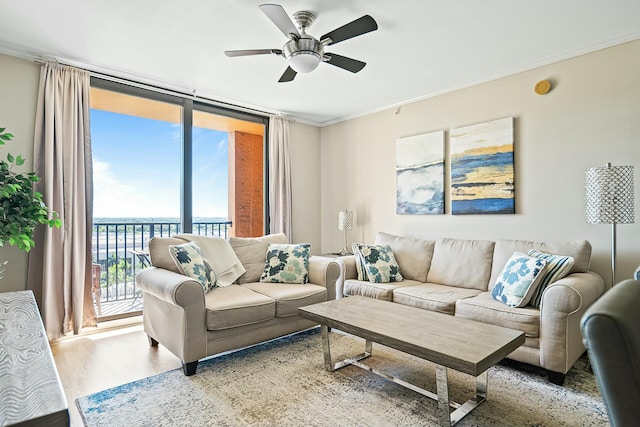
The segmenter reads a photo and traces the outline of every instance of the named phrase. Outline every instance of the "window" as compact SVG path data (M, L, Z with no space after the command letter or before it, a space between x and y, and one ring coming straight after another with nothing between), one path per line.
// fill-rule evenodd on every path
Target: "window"
M93 253L94 270L98 270L94 291L99 318L111 319L125 311L137 314L142 307L142 301L135 285L135 274L149 263L145 251L151 238L186 232L224 237L233 235L246 237L264 235L266 223L265 173L266 169L265 144L266 118L229 110L177 97L92 78L91 101L91 132L94 178L94 210Z

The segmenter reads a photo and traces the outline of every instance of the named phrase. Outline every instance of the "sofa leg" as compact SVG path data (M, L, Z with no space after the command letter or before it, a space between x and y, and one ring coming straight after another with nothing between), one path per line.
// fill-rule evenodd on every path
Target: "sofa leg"
M198 363L198 360L194 361L185 363L185 362L182 363L183 371L185 376L190 376L195 374L196 372L197 367Z
M566 374L560 372L550 371L548 373L548 378L550 383L561 386L563 385L565 380Z
M150 347L157 347L159 343L158 342L158 341L151 337L152 336L147 335Z

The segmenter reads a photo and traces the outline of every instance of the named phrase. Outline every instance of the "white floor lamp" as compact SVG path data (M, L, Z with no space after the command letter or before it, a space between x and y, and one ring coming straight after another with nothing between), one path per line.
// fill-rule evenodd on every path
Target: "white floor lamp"
M616 263L616 225L634 223L634 173L633 166L611 166L611 162L602 167L588 168L585 175L585 188L586 192L585 203L586 222L597 224L601 223L612 224L611 258L612 286L616 283L615 267Z
M344 231L344 245L343 249L340 253L340 255L347 255L351 253L347 247L347 232L352 230L353 226L353 211L350 211L346 209L339 212L338 225L338 231Z

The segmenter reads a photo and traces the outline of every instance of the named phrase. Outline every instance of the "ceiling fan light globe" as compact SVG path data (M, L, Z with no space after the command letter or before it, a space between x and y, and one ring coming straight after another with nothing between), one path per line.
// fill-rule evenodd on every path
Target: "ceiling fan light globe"
M289 61L289 66L295 71L299 73L308 73L316 69L321 61L321 56L314 52L305 51L301 51L291 54L288 59Z

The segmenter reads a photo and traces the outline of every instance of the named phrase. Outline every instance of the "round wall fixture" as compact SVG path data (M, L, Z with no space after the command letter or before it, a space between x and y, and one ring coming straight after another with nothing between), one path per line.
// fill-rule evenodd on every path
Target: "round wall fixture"
M551 82L548 80L542 80L535 84L534 91L539 95L543 95L548 93L551 89Z

